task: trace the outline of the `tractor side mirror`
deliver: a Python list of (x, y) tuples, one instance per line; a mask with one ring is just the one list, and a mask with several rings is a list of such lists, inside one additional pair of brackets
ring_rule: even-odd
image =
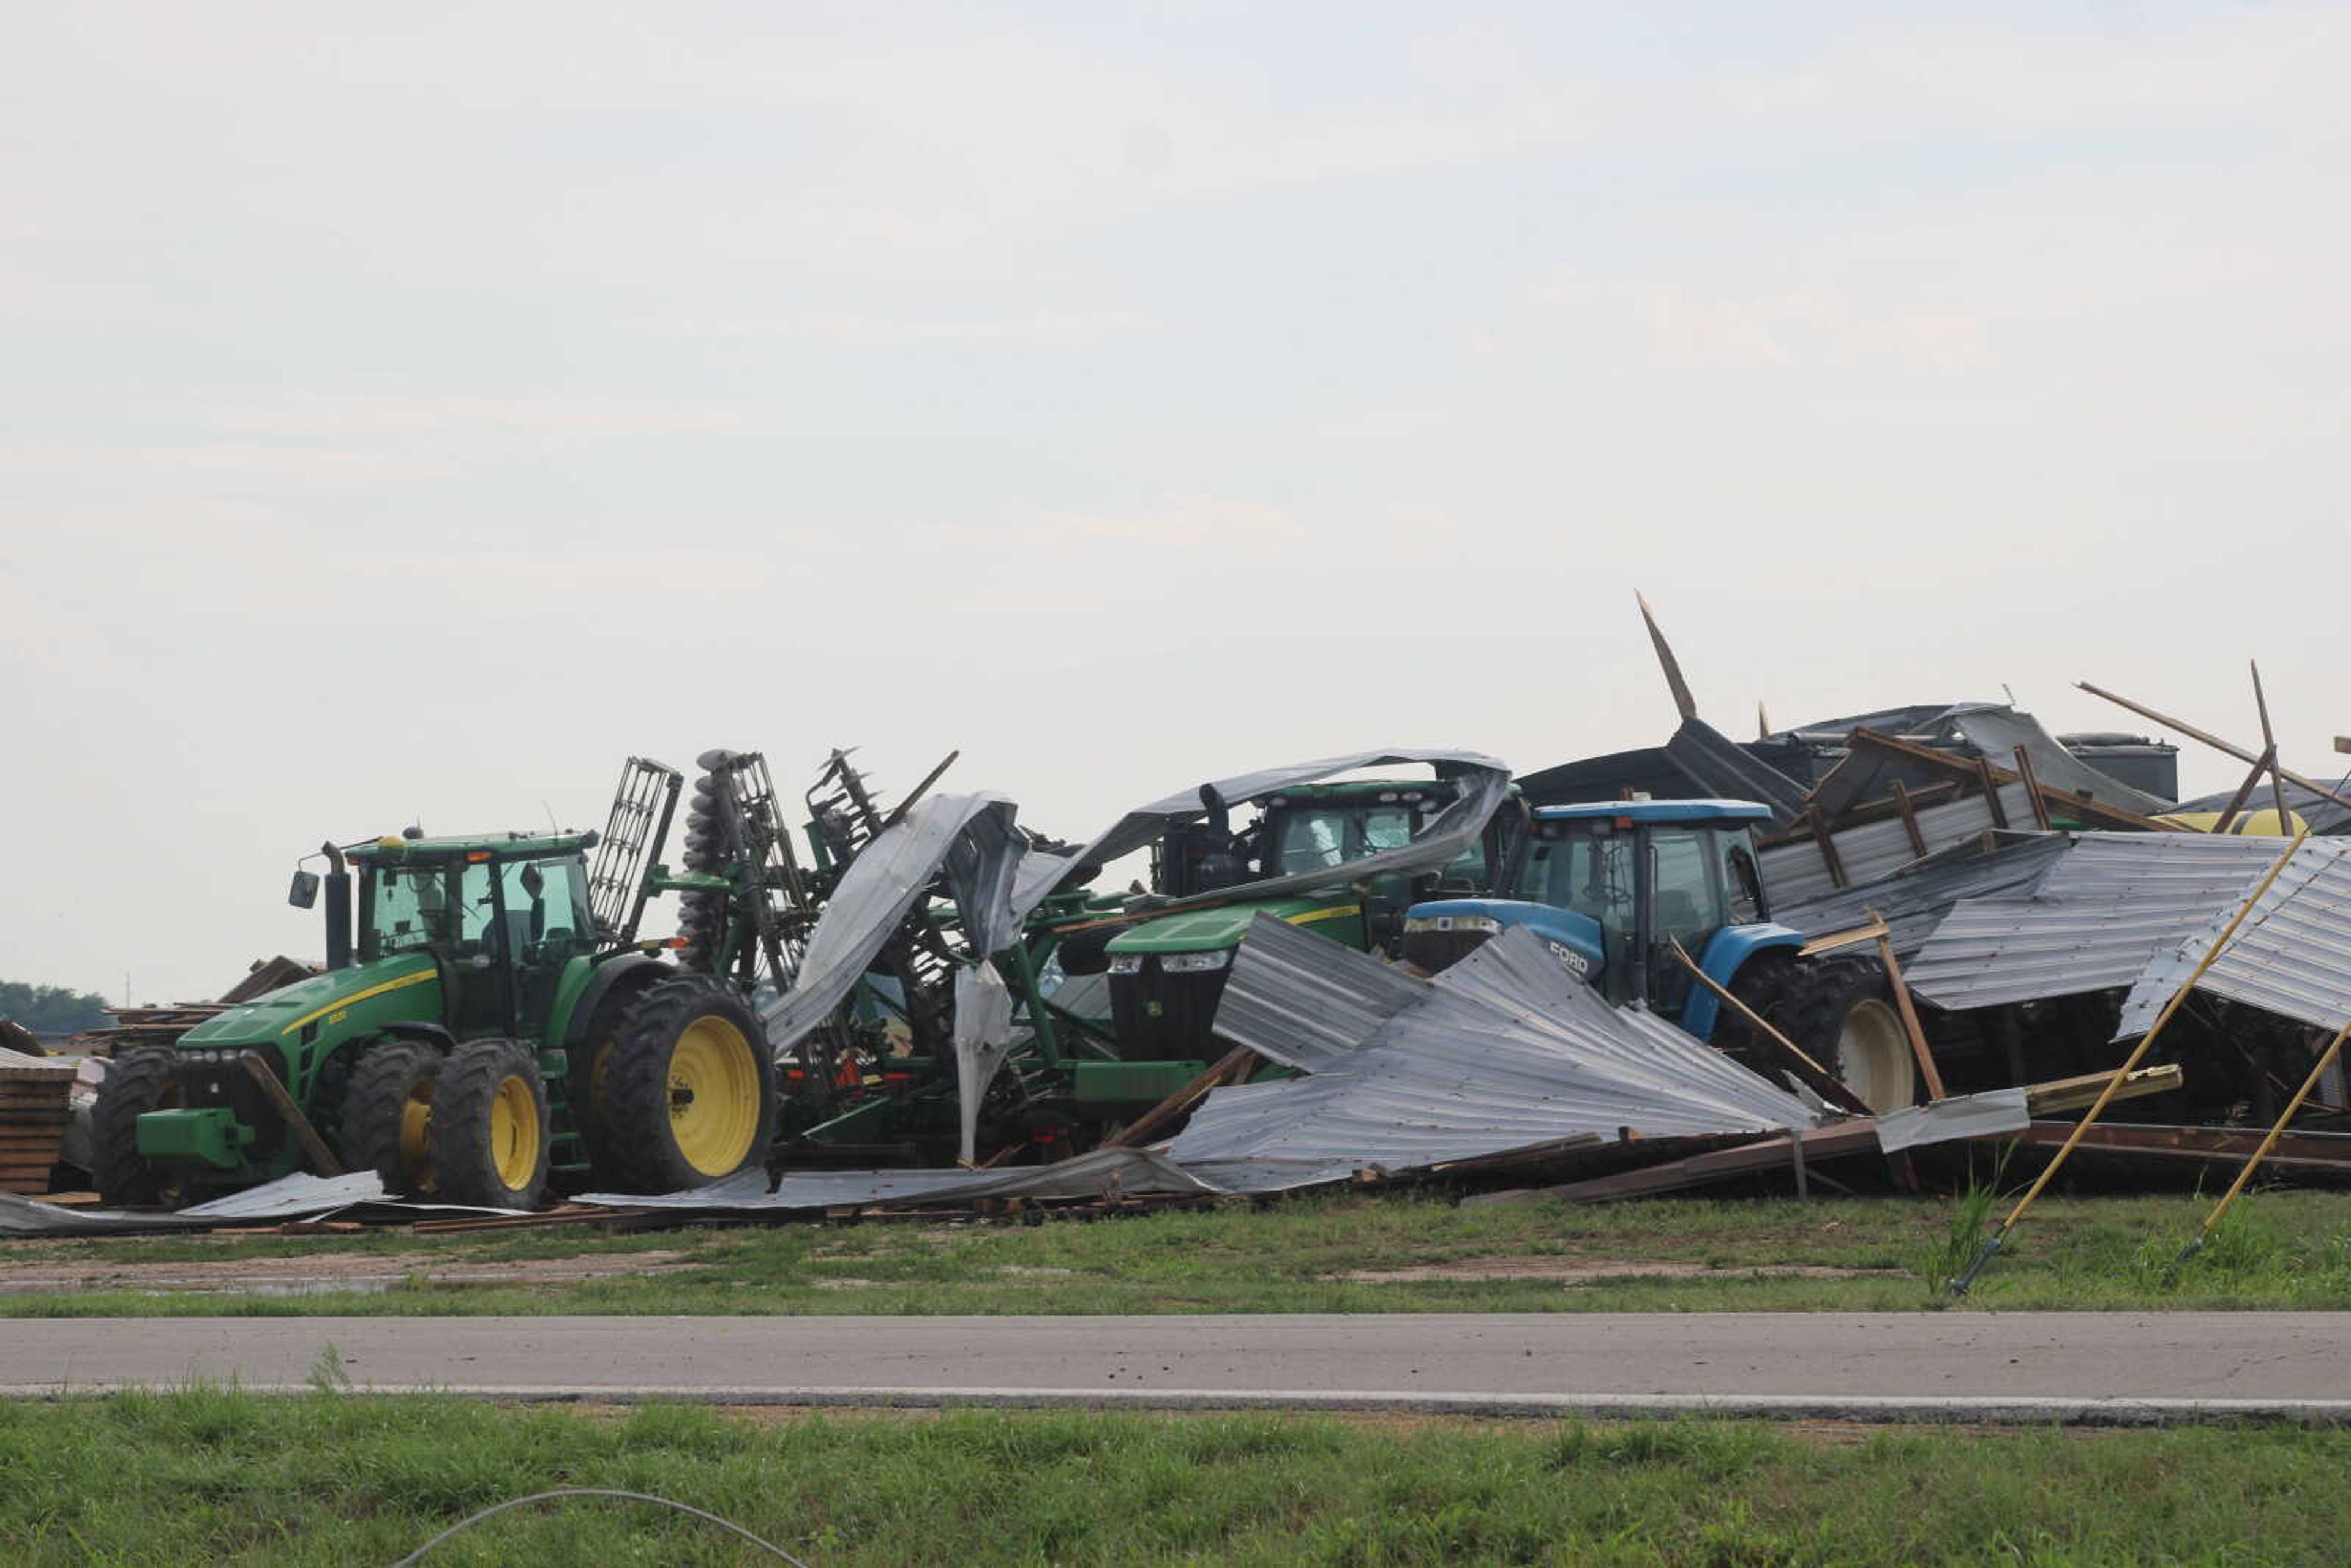
[(298, 869), (294, 873), (288, 894), (288, 904), (295, 907), (308, 909), (315, 905), (321, 883), (320, 874)]
[(526, 894), (534, 900), (539, 897), (545, 885), (545, 880), (537, 864), (525, 864), (518, 880)]

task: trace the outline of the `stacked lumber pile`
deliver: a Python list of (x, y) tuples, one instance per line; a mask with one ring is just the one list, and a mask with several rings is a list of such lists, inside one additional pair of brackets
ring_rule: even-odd
[(245, 977), (214, 1002), (187, 1002), (109, 1009), (117, 1022), (114, 1027), (88, 1031), (73, 1038), (67, 1048), (77, 1052), (110, 1057), (137, 1045), (172, 1045), (188, 1030), (239, 1004), (319, 973), (315, 967), (282, 956), (255, 962)]
[(58, 1160), (70, 1115), (68, 1099), (75, 1084), (75, 1064), (0, 1049), (0, 1191), (39, 1195), (49, 1190), (51, 1171)]

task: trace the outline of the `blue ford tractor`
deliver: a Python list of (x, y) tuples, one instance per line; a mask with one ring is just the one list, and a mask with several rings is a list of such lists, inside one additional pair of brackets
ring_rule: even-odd
[(1411, 906), (1403, 924), (1403, 956), (1425, 972), (1443, 969), (1507, 926), (1526, 925), (1543, 940), (1561, 963), (1618, 1006), (1636, 1002), (1766, 1071), (1778, 1061), (1740, 1016), (1693, 978), (1672, 951), (1677, 940), (1707, 974), (1814, 1058), (1875, 1112), (1901, 1108), (1917, 1098), (1916, 1065), (1883, 967), (1875, 958), (1836, 954), (1806, 957), (1799, 932), (1771, 922), (1753, 846), (1753, 823), (1770, 818), (1767, 807), (1743, 800), (1641, 800), (1537, 807), (1524, 821), (1505, 858), (1496, 896), (1427, 901)]

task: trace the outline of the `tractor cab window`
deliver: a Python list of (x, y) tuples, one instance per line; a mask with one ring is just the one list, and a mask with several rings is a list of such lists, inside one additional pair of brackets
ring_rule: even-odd
[(1401, 807), (1383, 807), (1364, 813), (1361, 819), (1361, 855), (1405, 847), (1411, 841), (1416, 825), (1414, 814), (1409, 809)]
[(1280, 821), (1276, 841), (1274, 875), (1299, 873), (1340, 864), (1346, 857), (1346, 818), (1341, 813), (1320, 811), (1301, 811), (1285, 815)]
[(1635, 832), (1604, 820), (1539, 823), (1512, 893), (1513, 896), (1572, 910), (1593, 920), (1602, 929), (1605, 982), (1610, 988), (1625, 983), (1638, 940), (1636, 888)]
[(1417, 825), (1415, 812), (1408, 804), (1384, 804), (1369, 808), (1293, 810), (1281, 815), (1278, 822), (1272, 874), (1284, 875), (1338, 866), (1376, 852), (1408, 846)]
[(542, 860), (508, 862), (501, 867), (503, 900), (512, 940), (508, 948), (517, 955), (583, 951), (591, 946), (594, 934), (581, 866), (576, 858), (561, 857)]
[(366, 877), (366, 895), (362, 901), (357, 956), (362, 963), (397, 953), (459, 940), (460, 904), (455, 895), (453, 869), (446, 866), (384, 864), (370, 868)]
[(1676, 941), (1694, 958), (1699, 957), (1712, 934), (1734, 920), (1734, 902), (1744, 894), (1730, 868), (1727, 852), (1746, 835), (1717, 828), (1661, 826), (1652, 830), (1649, 840), (1651, 885), (1653, 890), (1651, 986), (1653, 1006), (1666, 1016), (1678, 1015), (1691, 984), (1688, 972), (1672, 952)]

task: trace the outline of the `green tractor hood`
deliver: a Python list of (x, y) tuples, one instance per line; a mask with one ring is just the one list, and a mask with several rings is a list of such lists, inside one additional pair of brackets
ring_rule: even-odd
[(1113, 955), (1199, 952), (1237, 946), (1259, 913), (1303, 926), (1360, 914), (1362, 902), (1351, 894), (1338, 896), (1268, 899), (1181, 912), (1142, 923), (1119, 934), (1106, 946)]
[(182, 1049), (213, 1050), (308, 1044), (322, 1037), (340, 1038), (397, 1019), (438, 1019), (441, 1010), (438, 968), (428, 953), (408, 951), (360, 966), (331, 971), (273, 991), (204, 1021), (180, 1038)]

